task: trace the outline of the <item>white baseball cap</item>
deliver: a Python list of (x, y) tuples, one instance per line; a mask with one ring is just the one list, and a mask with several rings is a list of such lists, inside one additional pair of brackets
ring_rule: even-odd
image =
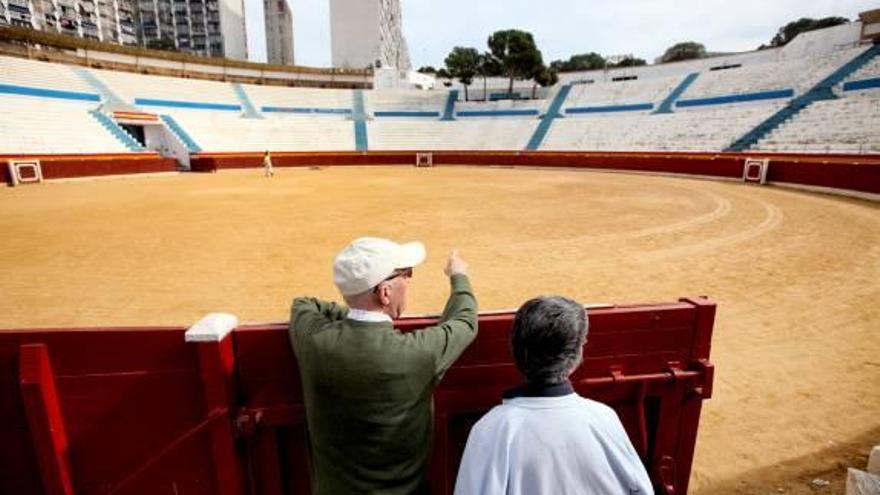
[(334, 282), (344, 296), (363, 293), (373, 288), (393, 274), (396, 269), (410, 268), (420, 264), (425, 260), (426, 252), (424, 245), (418, 241), (401, 244), (385, 239), (370, 237), (363, 237), (354, 241), (341, 251), (334, 260), (333, 269)]

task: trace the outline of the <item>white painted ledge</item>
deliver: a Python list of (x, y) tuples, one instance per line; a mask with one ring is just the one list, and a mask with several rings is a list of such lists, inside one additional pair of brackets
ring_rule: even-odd
[(239, 322), (237, 316), (226, 313), (210, 313), (191, 326), (185, 333), (185, 341), (189, 343), (193, 342), (197, 343), (202, 342), (220, 342), (234, 329), (238, 326)]

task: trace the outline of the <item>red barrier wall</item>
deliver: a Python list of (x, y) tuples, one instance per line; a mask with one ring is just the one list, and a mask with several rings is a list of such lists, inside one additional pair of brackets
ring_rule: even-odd
[[(544, 152), (508, 151), (490, 152), (468, 151), (435, 151), (433, 155), (433, 163), (439, 165), (559, 167), (693, 175), (734, 179), (742, 177), (745, 158), (768, 158), (770, 162), (768, 181), (772, 182), (831, 188), (880, 195), (880, 155), (807, 155), (772, 153), (689, 153), (583, 152)], [(416, 152), (402, 151), (371, 151), (366, 153), (356, 152), (309, 153), (273, 153), (273, 164), (277, 166), (397, 165), (414, 165)], [(258, 167), (262, 165), (262, 153), (203, 153), (194, 156), (191, 161), (194, 171), (214, 171), (220, 169)]]
[[(185, 494), (272, 495), (309, 492), (307, 437), (298, 371), (284, 325), (241, 326), (220, 342), (184, 343), (184, 328), (11, 330), (0, 332), (0, 492), (28, 495), (57, 493), (98, 494)], [(611, 405), (617, 411), (659, 493), (682, 494), (687, 491), (702, 401), (712, 395), (713, 369), (708, 359), (716, 305), (706, 299), (684, 299), (677, 303), (590, 309), (590, 337), (583, 365), (571, 378), (579, 393)], [(450, 493), (470, 426), (500, 400), (502, 391), (521, 382), (509, 352), (508, 336), (513, 313), (480, 315), (480, 335), (445, 377), (435, 394), (435, 443), (430, 474), (435, 493)], [(397, 323), (405, 331), (431, 324), (431, 319), (408, 318)]]
[(0, 182), (12, 183), (8, 172), (7, 159), (39, 159), (44, 179), (54, 179), (114, 175), (167, 172), (173, 172), (177, 170), (177, 163), (174, 159), (164, 158), (156, 153), (129, 153), (125, 154), (67, 155), (0, 155)]
[[(490, 152), (468, 151), (436, 151), (433, 158), (436, 165), (559, 167), (694, 175), (723, 178), (741, 178), (744, 158), (770, 158), (770, 166), (767, 179), (771, 182), (820, 187), (880, 195), (880, 155), (821, 155), (766, 153), (743, 154), (735, 153), (684, 153), (588, 152), (544, 152), (508, 151)], [(170, 172), (176, 171), (177, 162), (154, 153), (81, 155), (0, 155), (0, 162), (12, 158), (37, 158), (41, 160), (44, 178), (51, 179), (107, 175)], [(415, 151), (371, 151), (367, 152), (280, 152), (272, 154), (274, 165), (282, 167), (311, 166), (410, 165), (415, 163)], [(253, 168), (262, 166), (262, 153), (201, 153), (192, 156), (192, 171), (205, 172), (236, 168)], [(0, 165), (0, 180), (10, 183), (7, 167)]]

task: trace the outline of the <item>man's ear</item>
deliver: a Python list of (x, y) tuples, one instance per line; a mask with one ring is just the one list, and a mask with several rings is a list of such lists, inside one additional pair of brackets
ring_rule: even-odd
[(384, 283), (379, 286), (378, 295), (379, 301), (382, 306), (387, 306), (391, 303), (390, 293), (391, 289), (390, 284)]

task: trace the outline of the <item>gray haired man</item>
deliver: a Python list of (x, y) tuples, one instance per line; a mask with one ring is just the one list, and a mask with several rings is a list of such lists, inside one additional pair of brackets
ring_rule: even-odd
[(428, 493), (427, 470), (431, 448), (433, 391), (445, 372), (477, 336), (477, 304), (466, 274), (467, 264), (453, 251), (444, 270), (450, 281), (451, 293), (438, 324), (406, 334), (394, 328), (392, 319), (401, 317), (405, 309), (414, 267), (422, 263), (427, 255), (421, 242), (400, 244), (384, 239), (366, 237), (355, 240), (338, 254), (333, 265), (334, 281), (348, 307), (312, 298), (296, 298), (293, 303), (290, 325), (290, 338), (299, 365), (311, 446), (313, 493), (317, 495), (367, 493), (406, 495)]
[(567, 378), (580, 366), (588, 329), (587, 315), (582, 305), (563, 297), (539, 297), (526, 302), (516, 313), (511, 336), (512, 351), (518, 369), (525, 376), (525, 384), (506, 393), (502, 404), (494, 408), (476, 423), (471, 431), (460, 466), (455, 491), (456, 495), (494, 495), (589, 494), (593, 495), (654, 494), (649, 478), (614, 410), (605, 405), (582, 397), (575, 392)]

